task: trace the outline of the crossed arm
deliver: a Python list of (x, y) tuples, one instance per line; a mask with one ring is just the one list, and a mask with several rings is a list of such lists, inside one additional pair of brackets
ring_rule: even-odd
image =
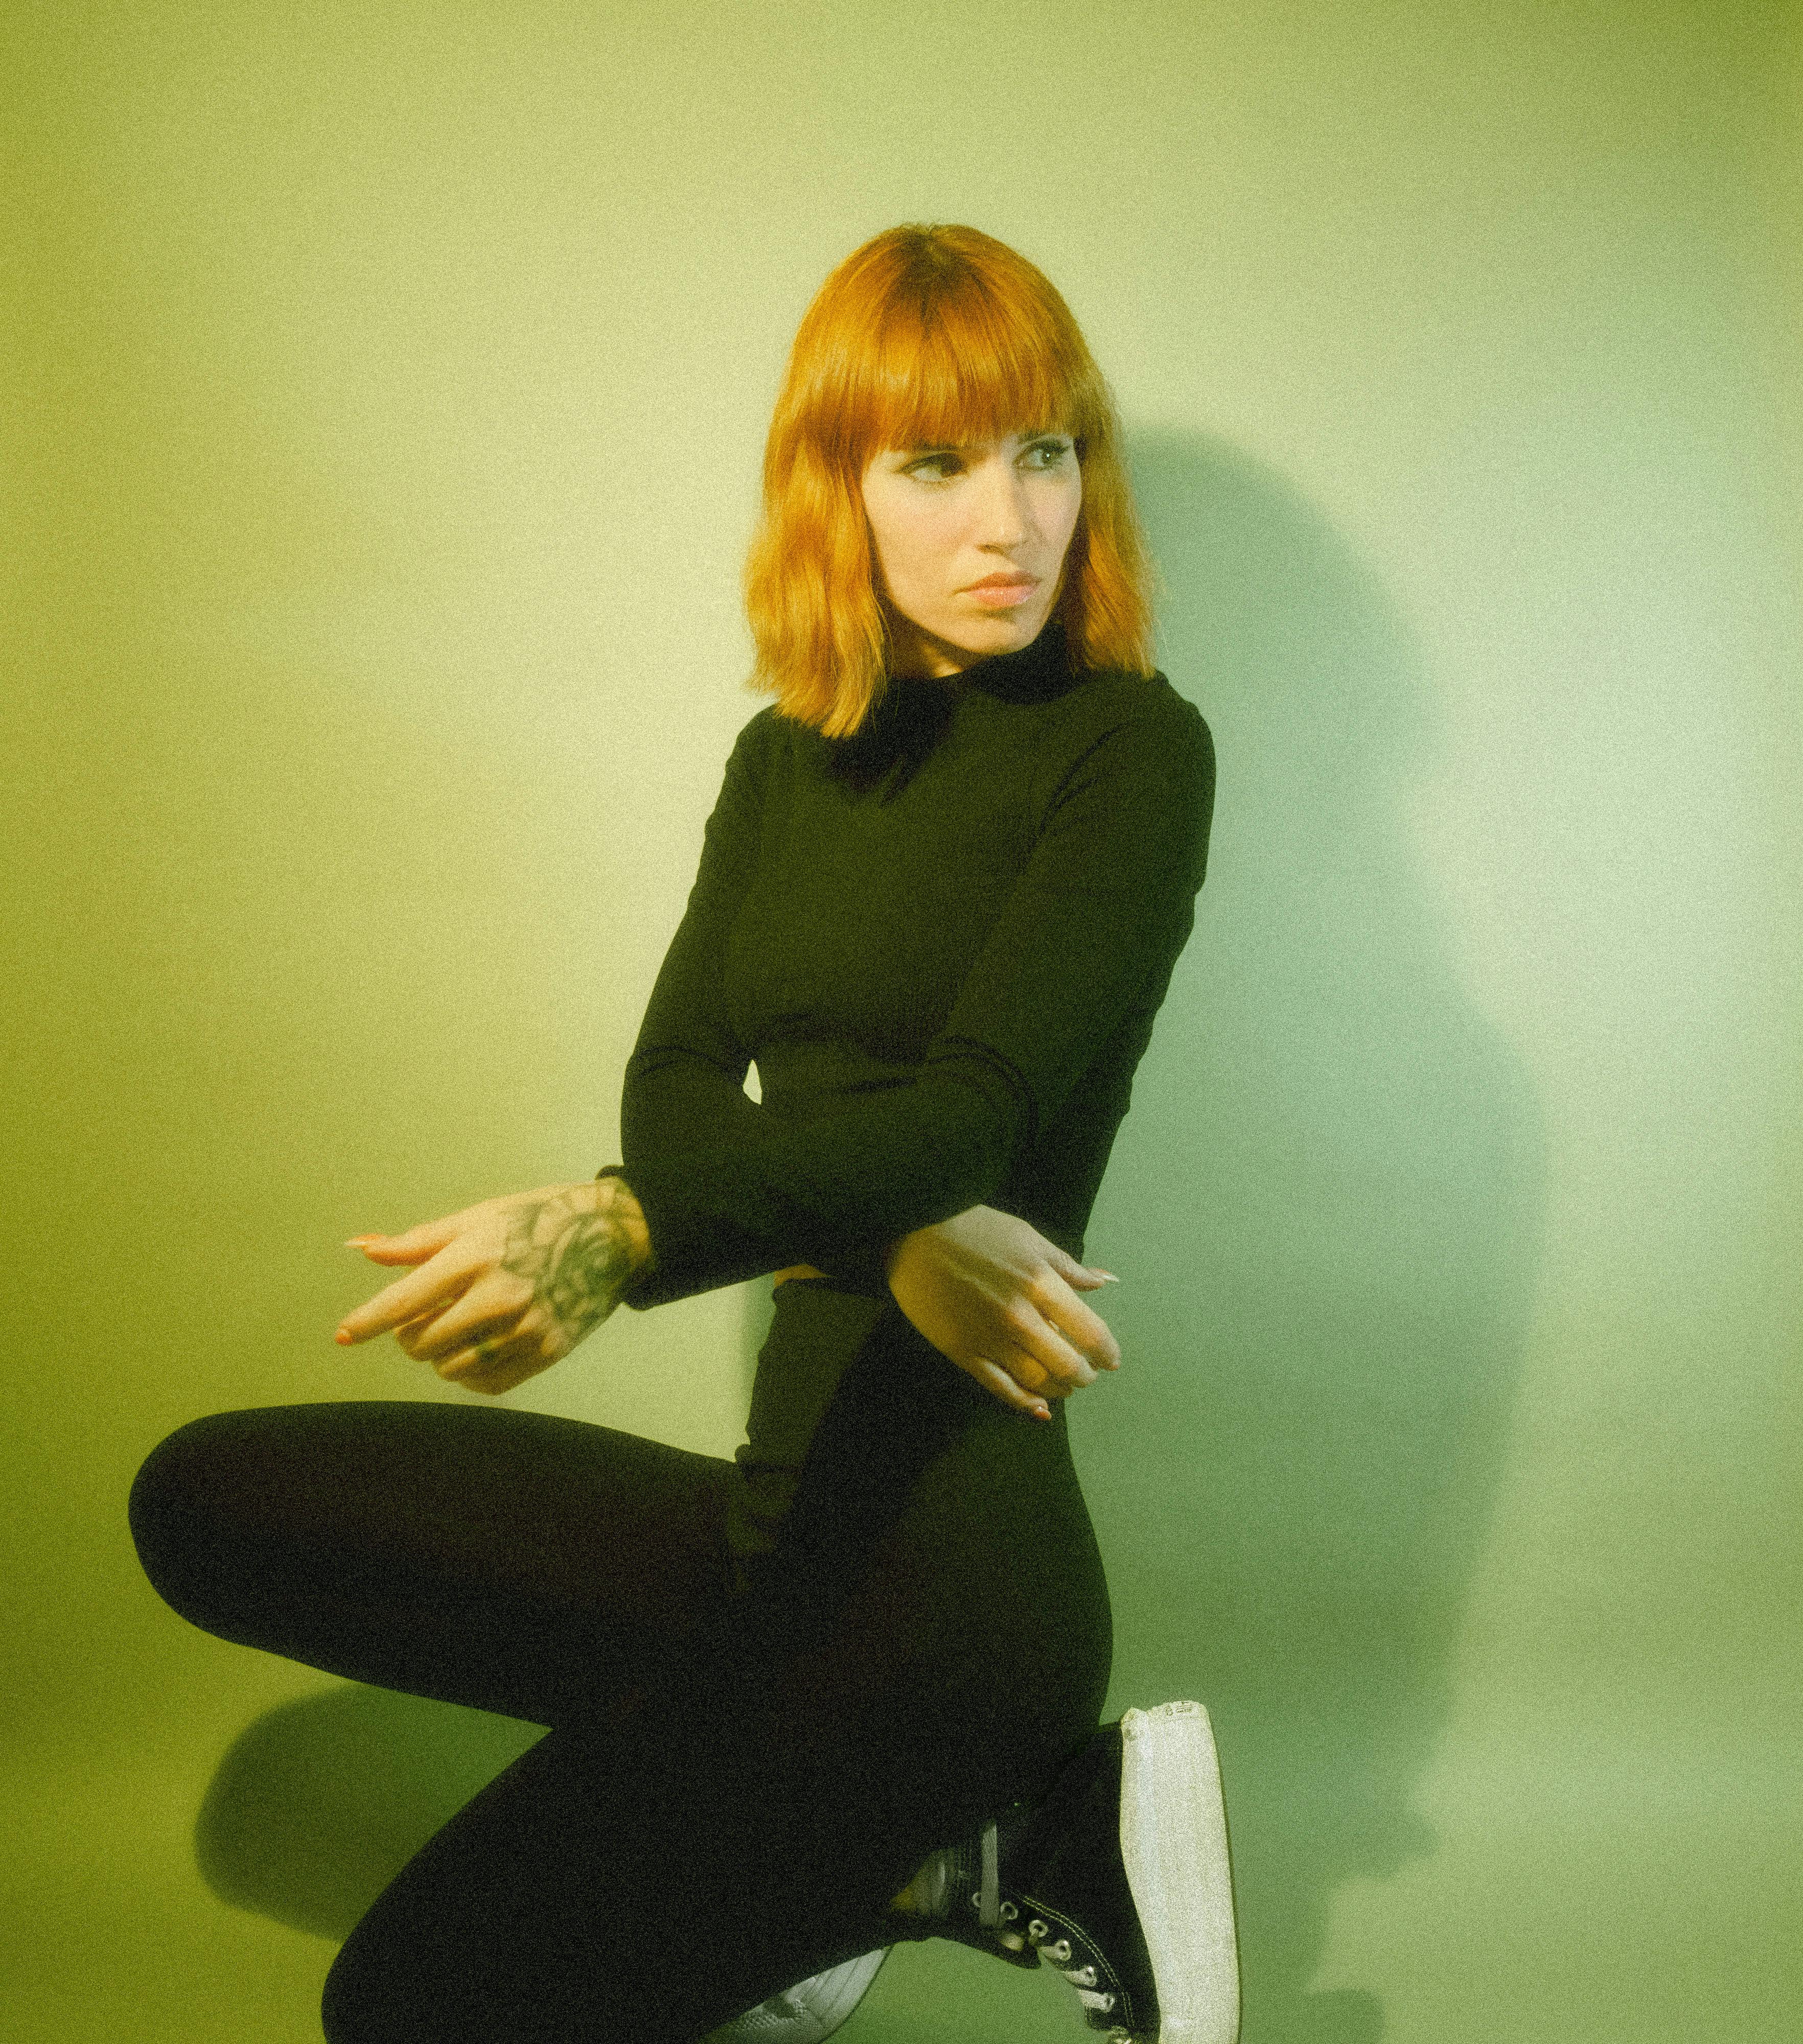
[[(348, 1345), (393, 1330), (402, 1347), (449, 1381), (494, 1396), (557, 1362), (616, 1308), (629, 1284), (652, 1262), (652, 1245), (638, 1201), (622, 1179), (611, 1177), (494, 1198), (397, 1235), (351, 1238), (374, 1262), (409, 1266), (407, 1273), (344, 1318), (336, 1339)], [(927, 1340), (1006, 1404), (1049, 1419), (1048, 1399), (1062, 1398), (1120, 1363), (1120, 1350), (1105, 1324), (1078, 1294), (1108, 1282), (1016, 1216), (979, 1205), (898, 1239), (886, 1257), (890, 1288), (901, 1308)]]
[(655, 1303), (759, 1274), (795, 1257), (861, 1271), (882, 1243), (881, 1270), (897, 1304), (926, 1340), (1009, 1407), (1038, 1413), (1119, 1362), (1118, 1345), (1081, 1294), (1107, 1282), (1019, 1218), (979, 1202), (1005, 1181), (1009, 1155), (1065, 1097), (1133, 1003), (1158, 999), (1189, 928), (1204, 866), (1213, 783), (1213, 749), (1201, 719), (1162, 685), (1128, 710), (1098, 695), (1101, 721), (1059, 770), (1032, 853), (912, 1085), (875, 1092), (833, 1117), (801, 1125), (768, 1118), (741, 1090), (749, 1058), (720, 1001), (723, 947), (756, 857), (763, 756), (778, 740), (769, 712), (751, 720), (734, 749), (686, 913), (653, 990), (622, 1103), (622, 1151), (637, 1189), (616, 1176), (492, 1199), (396, 1235), (352, 1238), (375, 1262), (411, 1268), (344, 1322), (337, 1339), (352, 1343), (392, 1329), (406, 1350), (470, 1389), (501, 1393), (562, 1358), (634, 1288), (634, 1303)]

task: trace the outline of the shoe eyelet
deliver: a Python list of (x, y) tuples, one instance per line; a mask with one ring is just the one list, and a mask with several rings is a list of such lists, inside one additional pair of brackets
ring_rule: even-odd
[(1049, 1934), (1051, 1927), (1045, 1921), (1035, 1918), (1029, 1922), (1026, 1934), (1028, 1939), (1036, 1944)]
[(1061, 1966), (1067, 1963), (1072, 1956), (1071, 1946), (1067, 1938), (1060, 1938), (1056, 1942), (1042, 1946), (1042, 1955), (1052, 1961), (1055, 1964)]

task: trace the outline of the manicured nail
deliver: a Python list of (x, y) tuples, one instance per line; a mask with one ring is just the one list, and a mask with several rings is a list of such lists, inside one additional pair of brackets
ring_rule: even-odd
[(1090, 1274), (1104, 1281), (1120, 1281), (1116, 1274), (1093, 1266), (1090, 1270)]
[(366, 1234), (354, 1236), (347, 1239), (344, 1246), (359, 1247), (386, 1239), (379, 1234)]
[(334, 1335), (335, 1341), (340, 1345), (351, 1345), (354, 1339), (352, 1334), (341, 1327)]
[(1049, 1407), (1041, 1402), (1032, 1408), (1036, 1417), (1049, 1421), (1052, 1416)]

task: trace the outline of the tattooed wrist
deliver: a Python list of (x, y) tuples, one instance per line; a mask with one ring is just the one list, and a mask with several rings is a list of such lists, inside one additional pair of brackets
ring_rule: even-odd
[(515, 1209), (509, 1216), (508, 1239), (499, 1265), (532, 1286), (535, 1306), (557, 1326), (571, 1347), (611, 1313), (640, 1262), (626, 1220), (610, 1201), (598, 1204), (590, 1186), (571, 1188)]
[(596, 1181), (596, 1195), (601, 1210), (609, 1212), (625, 1231), (635, 1274), (655, 1262), (643, 1208), (636, 1196), (622, 1175), (616, 1173), (601, 1175)]

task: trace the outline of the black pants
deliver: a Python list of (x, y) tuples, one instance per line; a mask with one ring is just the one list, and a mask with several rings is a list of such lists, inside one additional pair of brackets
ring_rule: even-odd
[(426, 1403), (316, 1404), (221, 1414), (184, 1427), (152, 1452), (133, 1488), (131, 1520), (144, 1568), (167, 1602), (206, 1630), (358, 1681), (504, 1712), (551, 1728), (420, 1851), (358, 1925), (329, 1976), (323, 2015), (329, 2044), (687, 2044), (788, 1984), (897, 1935), (886, 1906), (924, 1858), (1017, 1800), (1036, 1800), (1098, 1721), (1109, 1671), (1109, 1615), (1099, 1557), (1069, 1456), (1065, 1426), (1009, 1412), (929, 1347), (894, 1308), (794, 1281), (760, 1362), (750, 1447), (735, 1465), (582, 1423), (506, 1408)]

